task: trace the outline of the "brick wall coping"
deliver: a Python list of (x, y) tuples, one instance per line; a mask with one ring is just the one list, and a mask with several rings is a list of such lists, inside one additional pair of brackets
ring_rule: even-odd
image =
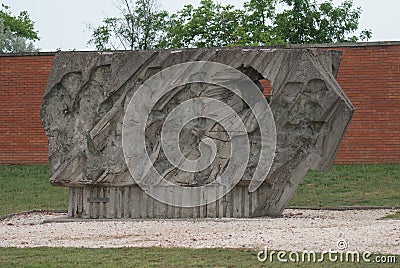
[(18, 57), (35, 56), (56, 56), (54, 55), (58, 52), (24, 52), (20, 53), (3, 53), (5, 54), (0, 53), (0, 57)]

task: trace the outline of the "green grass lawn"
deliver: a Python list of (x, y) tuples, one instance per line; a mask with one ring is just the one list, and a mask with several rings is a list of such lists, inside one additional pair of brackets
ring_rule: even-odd
[(400, 164), (382, 164), (380, 165), (335, 165), (330, 172), (325, 173), (309, 171), (301, 185), (296, 192), (289, 206), (335, 207), (346, 206), (400, 206)]
[(54, 187), (49, 184), (49, 169), (48, 165), (35, 165), (31, 166), (23, 165), (0, 165), (0, 215), (30, 210), (43, 209), (50, 210), (57, 209), (67, 210), (68, 192), (66, 188)]
[[(289, 263), (279, 263), (276, 258), (273, 263), (269, 262), (261, 263), (257, 260), (257, 251), (253, 250), (213, 249), (186, 249), (176, 248), (172, 249), (150, 248), (93, 249), (57, 248), (35, 248), (27, 249), (5, 248), (0, 248), (0, 266), (3, 267), (312, 267), (398, 267), (398, 262), (400, 262), (400, 257), (397, 256), (397, 264), (393, 264), (377, 265), (373, 263), (337, 263), (329, 262), (327, 255), (324, 262), (313, 264), (287, 262)], [(373, 260), (376, 256), (373, 256), (369, 259)]]

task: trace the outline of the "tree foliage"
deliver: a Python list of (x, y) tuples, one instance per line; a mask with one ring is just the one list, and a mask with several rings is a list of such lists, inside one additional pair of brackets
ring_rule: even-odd
[(0, 53), (12, 53), (28, 51), (34, 51), (38, 50), (34, 47), (33, 42), (39, 40), (38, 32), (35, 29), (35, 23), (30, 19), (29, 14), (25, 11), (20, 12), (18, 16), (13, 16), (10, 11), (9, 7), (3, 4), (2, 4), (0, 12)]
[(95, 28), (91, 27), (92, 31), (92, 37), (88, 43), (94, 45), (98, 50), (123, 49), (148, 49), (156, 46), (161, 38), (160, 36), (164, 31), (165, 20), (166, 20), (169, 14), (165, 11), (159, 11), (158, 9), (159, 3), (155, 0), (136, 0), (135, 2), (127, 0), (119, 0), (119, 9), (122, 16), (118, 18), (114, 17), (105, 18), (100, 26)]
[(5, 26), (1, 18), (0, 20), (0, 54), (3, 53), (15, 53), (22, 52), (37, 51), (32, 42), (27, 41), (26, 38), (20, 37), (15, 35), (9, 28)]
[(322, 43), (355, 42), (371, 35), (370, 31), (363, 31), (361, 36), (352, 35), (358, 29), (361, 12), (361, 7), (353, 8), (352, 0), (347, 0), (338, 6), (334, 6), (332, 0), (328, 0), (318, 5), (315, 1), (299, 0), (282, 0), (282, 2), (287, 5), (285, 10), (275, 16), (274, 29), (277, 35), (281, 36), (286, 43), (300, 44), (315, 43)]
[(242, 43), (245, 45), (254, 45), (256, 46), (274, 44), (280, 44), (284, 43), (284, 42), (281, 36), (276, 34), (274, 30), (273, 25), (275, 18), (276, 7), (279, 1), (277, 0), (251, 0), (248, 2), (244, 3), (245, 16), (243, 22), (243, 29), (246, 29), (246, 41)]
[[(169, 16), (167, 12), (157, 10), (154, 0), (138, 0), (133, 4), (124, 0), (126, 7), (135, 5), (135, 9), (122, 9), (122, 18), (106, 18), (101, 26), (94, 29), (90, 43), (95, 44), (99, 50), (120, 48), (112, 44), (111, 39), (119, 39), (119, 43), (131, 45), (123, 45), (123, 49), (172, 48), (242, 46), (258, 46), (289, 43), (297, 44), (322, 43), (353, 42), (370, 38), (372, 34), (370, 30), (363, 30), (360, 35), (355, 35), (359, 27), (359, 21), (361, 14), (361, 8), (353, 6), (353, 0), (345, 0), (342, 4), (335, 6), (332, 0), (327, 0), (320, 4), (313, 0), (250, 0), (244, 4), (243, 8), (238, 9), (231, 5), (223, 5), (212, 0), (202, 0), (197, 8), (191, 5), (185, 5), (181, 10)], [(141, 10), (148, 10), (145, 14)]]
[(232, 45), (240, 43), (245, 33), (239, 30), (242, 24), (242, 20), (244, 16), (243, 11), (235, 9), (233, 5), (228, 5), (224, 6), (211, 0), (202, 0), (198, 8), (195, 8), (191, 5), (187, 5), (181, 10), (171, 16), (166, 27), (166, 34), (159, 46), (162, 47), (220, 47)]

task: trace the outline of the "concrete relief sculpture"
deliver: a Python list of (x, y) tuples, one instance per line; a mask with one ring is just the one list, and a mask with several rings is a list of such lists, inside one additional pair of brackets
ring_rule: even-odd
[[(347, 127), (355, 110), (335, 79), (340, 63), (341, 52), (315, 49), (250, 49), (232, 48), (228, 49), (203, 49), (136, 51), (102, 53), (94, 52), (61, 52), (56, 56), (43, 100), (41, 116), (49, 142), (50, 181), (53, 185), (69, 187), (69, 217), (100, 218), (178, 218), (279, 216), (288, 203), (308, 170), (327, 171), (331, 167)], [(273, 90), (268, 103), (262, 94), (261, 79), (269, 79)]]

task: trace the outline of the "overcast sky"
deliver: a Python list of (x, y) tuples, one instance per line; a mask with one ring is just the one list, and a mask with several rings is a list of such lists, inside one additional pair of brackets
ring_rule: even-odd
[[(36, 28), (39, 32), (41, 40), (35, 44), (43, 51), (54, 51), (57, 49), (68, 50), (72, 49), (83, 50), (93, 50), (93, 47), (87, 45), (87, 42), (90, 38), (90, 33), (85, 26), (89, 23), (95, 26), (99, 25), (102, 19), (107, 16), (116, 16), (119, 14), (118, 10), (115, 6), (116, 0), (71, 0), (67, 1), (53, 0), (2, 0), (1, 2), (10, 6), (14, 15), (23, 10), (27, 10), (32, 20), (36, 22)], [(399, 13), (400, 7), (400, 0), (354, 0), (355, 5), (361, 7), (363, 11), (360, 22), (360, 29), (372, 29), (373, 33), (373, 37), (370, 41), (400, 41), (400, 17)], [(170, 12), (174, 12), (180, 9), (186, 4), (198, 5), (201, 0), (160, 0), (162, 7)], [(235, 5), (240, 8), (245, 1), (241, 0), (219, 0), (218, 2), (225, 4), (230, 3)], [(335, 3), (341, 3), (341, 0), (334, 0)]]

